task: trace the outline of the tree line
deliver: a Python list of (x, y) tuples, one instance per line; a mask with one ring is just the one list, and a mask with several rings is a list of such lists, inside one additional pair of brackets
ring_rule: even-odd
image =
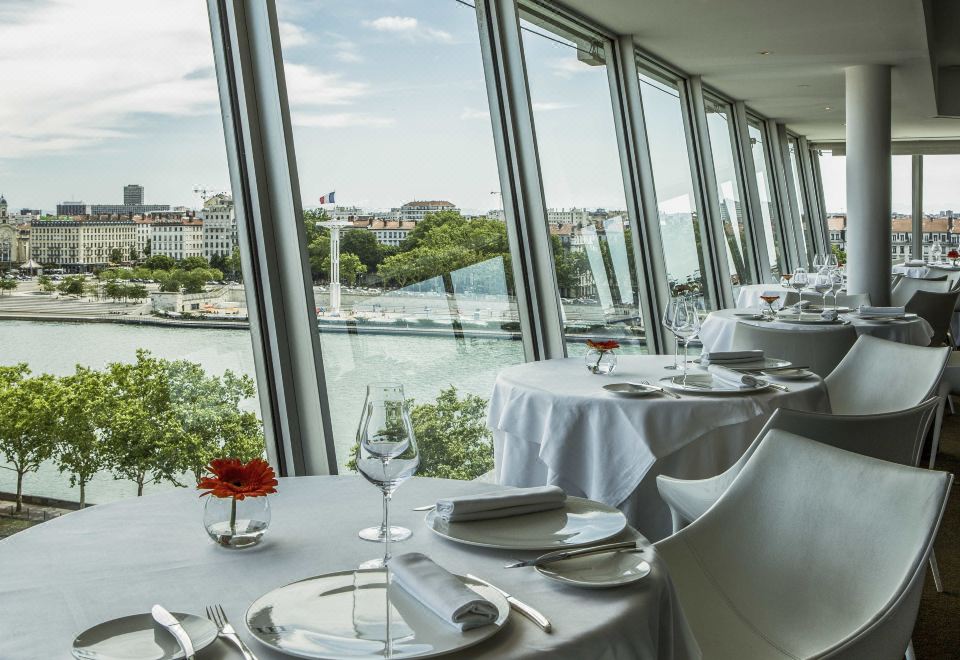
[(192, 474), (197, 480), (211, 459), (227, 455), (245, 460), (264, 455), (265, 448), (262, 424), (254, 412), (241, 410), (241, 404), (257, 396), (253, 378), (226, 370), (222, 376), (208, 374), (199, 364), (184, 360), (167, 360), (140, 349), (133, 363), (114, 362), (99, 370), (77, 365), (73, 374), (59, 377), (48, 374), (33, 375), (26, 363), (0, 367), (0, 452), (17, 476), (16, 511), (22, 510), (23, 481), (49, 459), (69, 478), (70, 486), (79, 487), (80, 507), (86, 506), (86, 486), (99, 471), (110, 471), (115, 478), (133, 481), (140, 496), (146, 484), (166, 482), (183, 487)]

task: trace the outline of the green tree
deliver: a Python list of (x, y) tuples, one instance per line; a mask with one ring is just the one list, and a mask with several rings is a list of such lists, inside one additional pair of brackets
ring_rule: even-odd
[(132, 284), (124, 286), (124, 298), (136, 300), (138, 301), (146, 299), (149, 295), (146, 287), (141, 284)]
[(131, 262), (136, 262), (140, 257), (138, 250), (134, 247), (131, 247), (129, 251), (128, 257)]
[(114, 280), (108, 280), (103, 289), (105, 295), (113, 300), (117, 300), (125, 297), (126, 291), (126, 286)]
[(588, 259), (585, 253), (581, 251), (577, 252), (563, 247), (561, 240), (553, 235), (551, 239), (554, 257), (555, 271), (557, 276), (558, 286), (561, 290), (573, 288), (579, 286), (581, 275), (589, 269)]
[(66, 276), (58, 285), (57, 289), (61, 294), (79, 297), (83, 296), (87, 292), (88, 286), (86, 277), (82, 275)]
[(177, 267), (186, 271), (191, 271), (197, 269), (210, 269), (210, 264), (207, 259), (201, 256), (192, 256), (182, 259), (177, 263)]
[(74, 374), (61, 378), (57, 401), (57, 441), (54, 452), (54, 459), (60, 472), (69, 474), (71, 487), (79, 487), (81, 509), (86, 505), (86, 486), (98, 471), (108, 468), (109, 453), (103, 436), (109, 414), (109, 394), (106, 373), (77, 365)]
[(239, 248), (234, 246), (230, 256), (226, 260), (225, 266), (222, 270), (227, 273), (228, 273), (231, 279), (240, 282), (243, 280), (242, 273), (242, 263)]
[(847, 253), (836, 244), (832, 244), (831, 249), (832, 253), (836, 256), (839, 264), (841, 265), (845, 265), (847, 260)]
[(144, 265), (145, 267), (155, 271), (157, 270), (166, 271), (172, 270), (176, 266), (176, 262), (173, 258), (166, 255), (151, 255), (145, 260)]
[(363, 272), (374, 272), (384, 257), (382, 247), (378, 242), (373, 232), (362, 229), (353, 229), (342, 232), (341, 237), (341, 252), (355, 254), (366, 268)]
[(121, 263), (124, 259), (124, 251), (120, 248), (113, 248), (110, 253), (110, 263)]
[(145, 245), (143, 252), (143, 257), (150, 257), (152, 253), (152, 241), (148, 238)]
[[(350, 253), (341, 253), (339, 268), (341, 281), (349, 285), (355, 284), (358, 277), (367, 271), (367, 267), (360, 259), (357, 255)], [(323, 272), (329, 274), (330, 265), (329, 254), (322, 264), (322, 268)]]
[(51, 293), (55, 291), (57, 287), (56, 285), (50, 277), (46, 275), (40, 275), (38, 278), (38, 284), (41, 291), (47, 293)]
[(197, 269), (188, 271), (180, 271), (179, 279), (183, 287), (183, 291), (188, 294), (201, 293), (205, 290), (205, 286), (206, 282), (209, 278), (209, 272), (205, 269)]
[(49, 375), (30, 377), (30, 371), (26, 364), (22, 363), (11, 367), (0, 367), (0, 451), (17, 475), (16, 512), (22, 511), (23, 480), (26, 474), (36, 471), (44, 461), (52, 456), (54, 448), (55, 418), (54, 405), (57, 380)]
[(18, 281), (14, 279), (4, 277), (0, 279), (0, 295), (3, 292), (9, 292), (15, 290), (18, 286)]

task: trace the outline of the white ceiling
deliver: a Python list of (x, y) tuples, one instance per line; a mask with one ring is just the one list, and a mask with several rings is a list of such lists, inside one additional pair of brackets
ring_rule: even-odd
[(792, 129), (814, 140), (835, 140), (844, 138), (844, 66), (874, 62), (893, 65), (893, 138), (960, 138), (960, 118), (935, 118), (937, 111), (922, 0), (565, 0), (566, 5), (614, 33), (633, 34), (637, 45), (688, 73), (702, 75), (705, 82), (767, 116), (784, 122)]

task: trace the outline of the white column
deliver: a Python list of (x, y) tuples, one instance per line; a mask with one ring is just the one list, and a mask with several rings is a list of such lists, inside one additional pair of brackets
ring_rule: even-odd
[(340, 273), (339, 268), (340, 246), (340, 227), (335, 225), (330, 227), (330, 304), (332, 316), (339, 316), (340, 304)]
[(887, 65), (860, 65), (846, 68), (846, 137), (848, 290), (852, 293), (869, 293), (873, 305), (888, 305), (890, 296), (891, 248), (891, 72)]

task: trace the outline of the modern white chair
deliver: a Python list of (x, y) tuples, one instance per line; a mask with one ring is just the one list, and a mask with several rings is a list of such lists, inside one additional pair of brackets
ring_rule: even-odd
[(916, 314), (927, 321), (935, 332), (930, 342), (931, 346), (951, 345), (951, 338), (950, 325), (960, 294), (960, 290), (953, 290), (942, 293), (922, 290), (918, 290), (905, 305), (906, 311)]
[(848, 452), (776, 429), (767, 434), (723, 496), (698, 520), (674, 535), (655, 544), (656, 553), (666, 562), (685, 614), (705, 658), (891, 660), (913, 655), (910, 639), (919, 606), (924, 569), (943, 514), (953, 475), (908, 467)]
[(905, 306), (915, 292), (921, 290), (942, 293), (944, 293), (950, 290), (950, 283), (944, 278), (936, 280), (913, 278), (902, 278), (893, 288), (891, 292), (891, 305), (898, 306)]
[(955, 288), (960, 282), (960, 270), (941, 268), (934, 266), (928, 267), (930, 277), (944, 277), (948, 283), (950, 288)]
[(757, 325), (746, 323), (737, 323), (731, 341), (731, 350), (762, 349), (768, 356), (786, 359), (797, 365), (805, 365), (812, 371), (822, 377), (826, 377), (840, 362), (857, 340), (857, 334), (854, 326), (842, 325), (820, 328), (816, 332)]

